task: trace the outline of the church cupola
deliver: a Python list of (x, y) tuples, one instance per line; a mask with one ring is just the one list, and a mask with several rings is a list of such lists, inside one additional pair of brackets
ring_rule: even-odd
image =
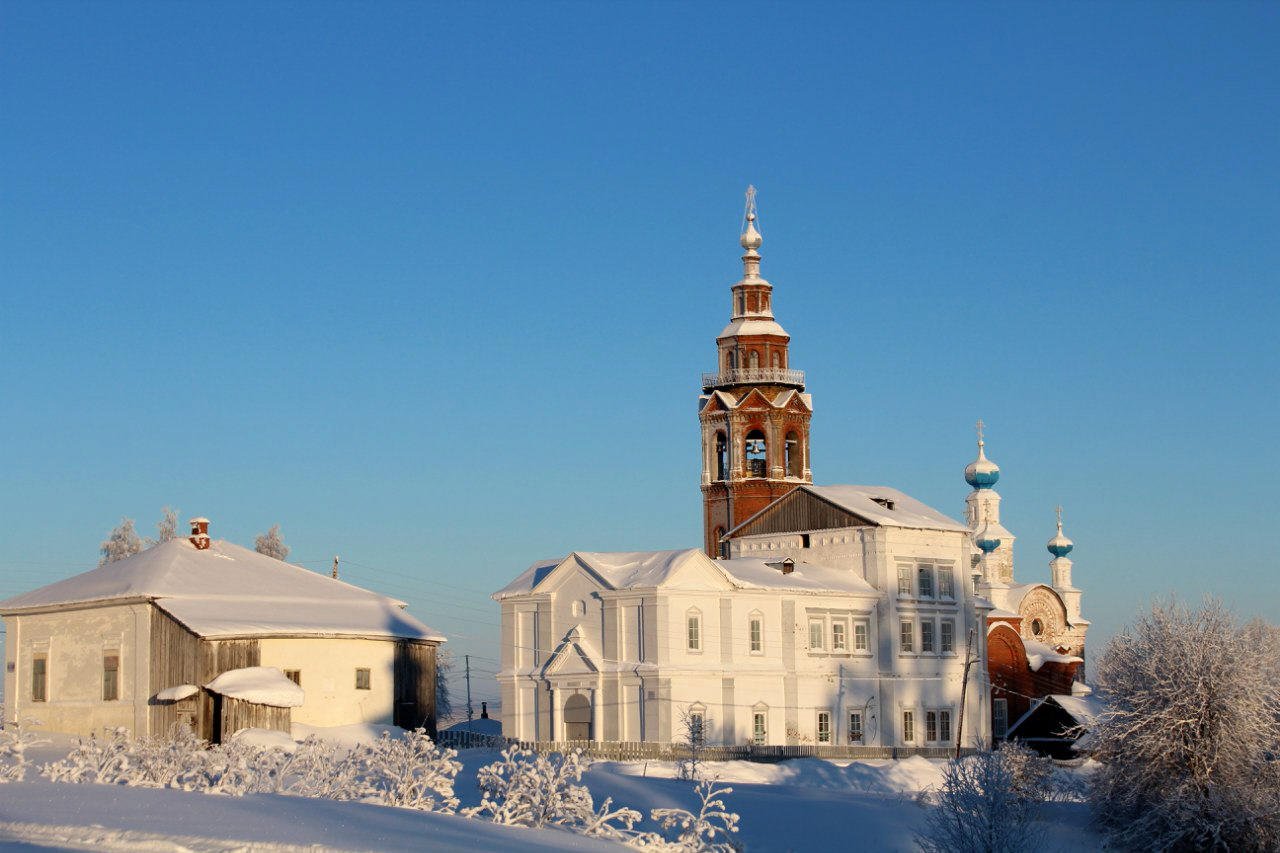
[(1074, 544), (1071, 540), (1064, 535), (1062, 525), (1062, 509), (1059, 505), (1057, 509), (1057, 531), (1055, 536), (1048, 541), (1046, 547), (1050, 554), (1056, 558), (1065, 558), (1073, 550)]
[(968, 484), (975, 489), (990, 489), (998, 482), (1000, 474), (999, 466), (985, 456), (985, 442), (982, 437), (980, 421), (979, 423), (978, 456), (976, 460), (968, 465), (965, 470), (965, 479)]
[(789, 335), (773, 316), (772, 285), (760, 275), (762, 235), (758, 225), (755, 187), (748, 187), (739, 242), (743, 250), (741, 279), (731, 286), (730, 322), (717, 337), (717, 370), (703, 374), (699, 416), (703, 438), (702, 490), (704, 495), (704, 536), (706, 552), (713, 557), (722, 556), (722, 537), (751, 515), (800, 484), (813, 482), (809, 462), (809, 424), (812, 411), (811, 396), (805, 392), (804, 373), (789, 366)]
[(1001, 524), (1000, 517), (1001, 496), (993, 487), (999, 479), (1000, 469), (995, 463), (986, 457), (984, 433), (985, 424), (980, 420), (976, 423), (978, 451), (977, 459), (965, 468), (965, 480), (973, 488), (966, 499), (966, 516), (969, 528), (976, 534), (980, 527), (990, 530), (992, 540), (999, 542), (989, 554), (990, 579), (1009, 583), (1013, 581), (1013, 545), (1016, 537)]

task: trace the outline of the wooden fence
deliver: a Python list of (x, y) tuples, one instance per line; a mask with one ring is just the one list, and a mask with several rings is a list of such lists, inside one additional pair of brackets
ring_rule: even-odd
[[(592, 758), (604, 760), (676, 760), (689, 757), (689, 747), (684, 744), (669, 744), (649, 742), (549, 741), (525, 741), (493, 735), (461, 731), (444, 731), (439, 733), (438, 743), (456, 749), (479, 748), (503, 749), (511, 745), (541, 753), (566, 752), (579, 749)], [(705, 746), (700, 749), (700, 761), (740, 760), (771, 763), (789, 759), (810, 757), (828, 759), (893, 759), (914, 756), (936, 759), (953, 758), (955, 753), (954, 747), (894, 747), (827, 745), (749, 745)], [(971, 747), (960, 750), (965, 755), (975, 752)]]

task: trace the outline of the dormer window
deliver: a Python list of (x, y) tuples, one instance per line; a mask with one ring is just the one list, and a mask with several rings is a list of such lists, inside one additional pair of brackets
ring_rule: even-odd
[(895, 509), (895, 503), (892, 499), (880, 497), (872, 497), (871, 500), (884, 508), (891, 511)]

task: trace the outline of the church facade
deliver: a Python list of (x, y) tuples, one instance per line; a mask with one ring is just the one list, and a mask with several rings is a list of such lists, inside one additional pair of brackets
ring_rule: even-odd
[(998, 526), (998, 495), (985, 484), (962, 523), (889, 486), (814, 485), (810, 461), (810, 422), (814, 407), (802, 373), (790, 366), (789, 336), (774, 317), (772, 285), (760, 275), (762, 237), (758, 229), (751, 189), (741, 236), (743, 275), (732, 287), (730, 322), (717, 337), (717, 370), (703, 375), (700, 409), (704, 546), (696, 550), (613, 553), (578, 553), (534, 564), (494, 596), (502, 608), (501, 686), (505, 736), (542, 741), (674, 742), (697, 730), (710, 744), (872, 746), (911, 750), (990, 744), (996, 715), (996, 676), (988, 667), (989, 642), (1012, 630), (1022, 644), (1001, 679), (1037, 663), (1051, 671), (1084, 651), (1078, 592), (1070, 588), (1069, 568), (1050, 585), (1012, 584), (1012, 536)]

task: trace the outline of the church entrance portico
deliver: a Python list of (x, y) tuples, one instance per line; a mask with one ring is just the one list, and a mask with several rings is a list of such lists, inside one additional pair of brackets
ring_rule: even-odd
[(565, 700), (563, 708), (564, 735), (566, 740), (573, 741), (586, 741), (592, 739), (592, 704), (589, 698), (581, 693), (574, 693)]

